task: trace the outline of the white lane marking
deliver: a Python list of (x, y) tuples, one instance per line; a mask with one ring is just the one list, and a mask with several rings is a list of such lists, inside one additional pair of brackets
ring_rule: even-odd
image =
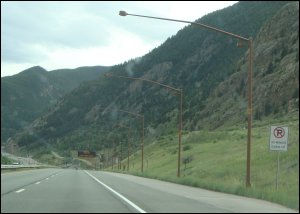
[(40, 184), (40, 182), (36, 182), (35, 184)]
[(17, 191), (15, 192), (18, 193), (19, 193), (25, 190), (26, 189), (21, 189)]
[(86, 173), (99, 183), (113, 193), (122, 199), (127, 203), (133, 207), (134, 208), (141, 213), (148, 213), (142, 209), (128, 199), (108, 186), (102, 182), (100, 181), (95, 177), (88, 172), (86, 170), (85, 173)]

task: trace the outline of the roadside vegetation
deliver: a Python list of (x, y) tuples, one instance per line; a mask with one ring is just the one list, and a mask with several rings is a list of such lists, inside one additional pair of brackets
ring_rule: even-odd
[[(116, 162), (112, 169), (111, 162), (111, 150), (105, 150), (105, 160), (100, 161), (99, 157), (95, 158), (78, 158), (75, 150), (65, 153), (61, 151), (59, 154), (65, 157), (63, 159), (50, 150), (39, 153), (34, 158), (44, 163), (64, 167), (70, 165), (75, 168), (98, 170), (105, 170), (158, 179), (191, 186), (197, 187), (271, 201), (295, 209), (299, 209), (299, 118), (298, 111), (292, 115), (275, 118), (271, 117), (253, 121), (251, 152), (251, 188), (246, 188), (246, 158), (247, 136), (247, 123), (233, 125), (212, 130), (188, 131), (183, 131), (182, 136), (181, 165), (180, 178), (177, 177), (178, 149), (178, 133), (163, 135), (158, 137), (145, 139), (144, 154), (144, 170), (141, 174), (141, 151), (139, 147), (140, 143), (139, 137), (135, 137), (132, 147), (136, 150), (130, 157), (130, 164), (129, 171), (127, 171), (127, 149), (125, 144), (123, 150), (123, 160), (120, 168)], [(269, 150), (270, 125), (286, 126), (289, 128), (288, 151), (279, 152), (279, 163), (278, 188), (276, 189), (277, 160), (278, 152)], [(120, 150), (119, 146), (114, 152), (115, 154)]]
[[(252, 132), (251, 159), (251, 188), (245, 188), (246, 178), (246, 157), (247, 135), (247, 128), (239, 125), (212, 131), (205, 130), (190, 132), (184, 132), (182, 139), (181, 177), (177, 178), (178, 142), (178, 134), (163, 136), (152, 142), (147, 142), (144, 151), (144, 172), (141, 174), (141, 154), (140, 150), (130, 157), (130, 171), (117, 169), (115, 164), (114, 171), (152, 178), (223, 192), (246, 196), (271, 201), (295, 209), (299, 209), (299, 119), (297, 114), (293, 116), (272, 120), (267, 118), (263, 121), (254, 121)], [(279, 155), (280, 164), (279, 168), (278, 185), (278, 189), (276, 189), (277, 156), (278, 152), (269, 150), (270, 125), (280, 125), (289, 127), (288, 151), (282, 151)], [(123, 166), (127, 164), (127, 158), (122, 161)], [(111, 171), (111, 166), (106, 169)]]
[(8, 165), (14, 163), (12, 162), (16, 162), (15, 161), (9, 158), (4, 156), (1, 154), (1, 164), (5, 164)]

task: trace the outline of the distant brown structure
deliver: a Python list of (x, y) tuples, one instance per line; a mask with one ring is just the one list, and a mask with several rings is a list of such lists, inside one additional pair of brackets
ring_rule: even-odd
[(96, 152), (87, 150), (82, 150), (78, 151), (78, 157), (96, 157)]

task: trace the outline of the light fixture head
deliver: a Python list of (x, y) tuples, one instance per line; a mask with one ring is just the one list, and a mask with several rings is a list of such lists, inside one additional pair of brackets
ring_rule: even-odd
[(119, 15), (122, 16), (127, 16), (128, 15), (127, 12), (123, 11), (119, 11)]

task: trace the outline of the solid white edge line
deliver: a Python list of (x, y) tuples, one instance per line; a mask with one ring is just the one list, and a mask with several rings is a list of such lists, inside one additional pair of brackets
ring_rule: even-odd
[(84, 172), (85, 172), (95, 180), (106, 188), (113, 193), (122, 199), (127, 203), (133, 207), (134, 208), (141, 213), (148, 213), (142, 209), (128, 199), (108, 186), (99, 180), (88, 172), (84, 170)]
[(17, 191), (15, 192), (18, 193), (19, 193), (25, 190), (26, 189), (21, 189)]

